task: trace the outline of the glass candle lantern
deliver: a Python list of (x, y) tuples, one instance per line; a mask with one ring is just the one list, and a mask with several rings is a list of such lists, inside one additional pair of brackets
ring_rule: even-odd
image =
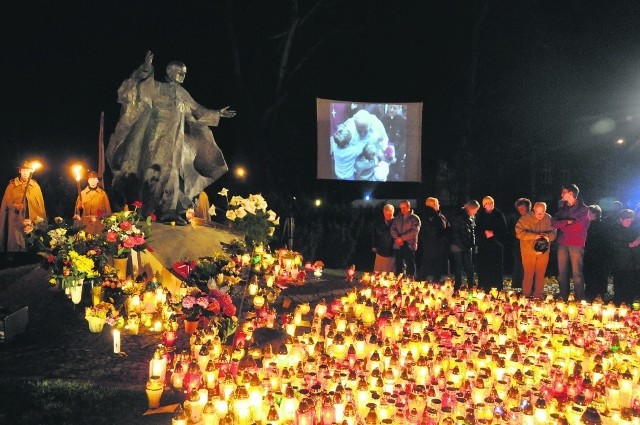
[(140, 318), (138, 314), (136, 313), (130, 313), (127, 320), (127, 325), (129, 330), (132, 335), (137, 335), (139, 331)]
[(183, 384), (185, 373), (184, 369), (181, 362), (177, 362), (175, 366), (173, 372), (171, 376), (171, 386), (176, 390), (182, 390)]
[(183, 404), (178, 404), (178, 406), (174, 412), (173, 417), (172, 415), (171, 425), (187, 425), (188, 421), (188, 417), (182, 405)]
[(151, 360), (149, 366), (149, 377), (156, 376), (160, 377), (161, 381), (164, 383), (165, 379), (166, 371), (167, 366), (166, 359), (163, 354), (159, 349), (154, 352), (154, 356)]
[(155, 409), (160, 407), (160, 401), (163, 391), (163, 383), (159, 376), (151, 376), (146, 384), (146, 392), (148, 400), (148, 407), (151, 409)]

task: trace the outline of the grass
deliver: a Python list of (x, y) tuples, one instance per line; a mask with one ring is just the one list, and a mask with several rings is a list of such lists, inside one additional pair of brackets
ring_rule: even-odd
[[(144, 391), (136, 391), (61, 380), (36, 380), (8, 378), (0, 380), (0, 423), (5, 424), (38, 425), (54, 425), (148, 424), (160, 424), (167, 425), (171, 423), (171, 414), (143, 415), (147, 408), (147, 399)], [(163, 394), (162, 405), (169, 404)]]

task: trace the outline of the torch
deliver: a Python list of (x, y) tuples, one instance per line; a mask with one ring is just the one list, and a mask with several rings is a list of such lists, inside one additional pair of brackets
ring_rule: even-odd
[(82, 175), (82, 171), (84, 167), (78, 163), (72, 166), (71, 170), (73, 174), (76, 181), (76, 186), (77, 190), (78, 200), (76, 203), (74, 214), (77, 215), (81, 215), (82, 205), (81, 191), (80, 186), (80, 182)]
[(41, 168), (41, 163), (37, 161), (33, 161), (30, 166), (31, 170), (24, 189), (22, 199), (22, 203), (23, 207), (22, 212), (24, 215), (25, 210), (24, 206), (26, 205), (26, 201), (27, 193), (30, 183), (31, 180), (34, 173), (37, 169)]

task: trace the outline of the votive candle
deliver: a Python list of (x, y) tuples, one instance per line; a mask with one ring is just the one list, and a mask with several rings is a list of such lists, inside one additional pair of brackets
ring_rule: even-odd
[(114, 329), (113, 332), (113, 349), (114, 353), (119, 354), (121, 350), (121, 348), (120, 331), (118, 329)]

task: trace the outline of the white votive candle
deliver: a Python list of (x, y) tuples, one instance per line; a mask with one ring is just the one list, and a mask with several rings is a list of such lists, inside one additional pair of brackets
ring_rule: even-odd
[(121, 342), (120, 337), (120, 332), (118, 329), (114, 329), (113, 332), (113, 350), (116, 354), (120, 353)]

